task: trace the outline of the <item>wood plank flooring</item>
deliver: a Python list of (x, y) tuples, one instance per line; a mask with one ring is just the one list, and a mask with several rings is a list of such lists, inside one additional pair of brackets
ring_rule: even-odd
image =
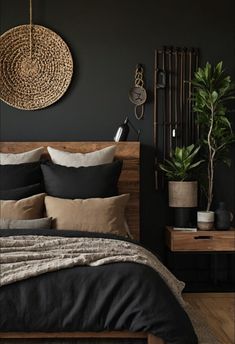
[(216, 337), (220, 340), (222, 344), (235, 344), (235, 293), (184, 293), (184, 299), (190, 303), (194, 308), (198, 309), (201, 314), (205, 318), (212, 329)]

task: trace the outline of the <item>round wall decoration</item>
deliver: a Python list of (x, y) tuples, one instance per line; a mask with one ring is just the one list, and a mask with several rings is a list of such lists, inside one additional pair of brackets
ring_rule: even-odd
[(0, 36), (0, 98), (8, 104), (16, 108), (27, 110), (34, 110), (43, 108), (52, 104), (62, 97), (70, 84), (73, 72), (73, 60), (69, 49), (67, 45), (59, 35), (47, 28), (39, 25), (31, 24), (27, 25), (22, 25), (11, 29)]

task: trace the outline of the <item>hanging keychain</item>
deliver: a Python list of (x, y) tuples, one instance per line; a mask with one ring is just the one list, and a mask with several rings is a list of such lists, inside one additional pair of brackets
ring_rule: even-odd
[(136, 66), (135, 73), (135, 77), (134, 86), (129, 92), (129, 100), (134, 104), (135, 104), (134, 112), (135, 116), (138, 120), (143, 119), (144, 115), (144, 103), (146, 102), (147, 98), (147, 93), (145, 88), (144, 87), (144, 72), (143, 68), (140, 64)]

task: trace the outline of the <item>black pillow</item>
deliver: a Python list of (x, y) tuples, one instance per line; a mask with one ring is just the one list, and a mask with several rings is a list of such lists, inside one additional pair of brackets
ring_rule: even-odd
[(0, 190), (8, 190), (17, 188), (34, 184), (41, 183), (42, 181), (42, 174), (40, 164), (42, 163), (38, 162), (35, 162), (31, 163), (26, 163), (14, 165), (0, 165)]
[(102, 198), (114, 196), (118, 194), (117, 184), (122, 168), (122, 161), (115, 161), (113, 163), (87, 167), (67, 167), (47, 162), (41, 166), (44, 178), (44, 184), (46, 193), (50, 196), (71, 199), (82, 199), (100, 197)]
[(43, 188), (41, 184), (37, 183), (39, 184), (35, 184), (27, 186), (14, 189), (4, 190), (0, 190), (0, 200), (20, 200), (20, 199), (29, 197), (43, 192)]

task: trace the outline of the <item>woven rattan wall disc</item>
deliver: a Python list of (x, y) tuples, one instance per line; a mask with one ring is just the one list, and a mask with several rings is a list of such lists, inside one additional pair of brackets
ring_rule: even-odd
[(70, 84), (73, 72), (73, 60), (69, 49), (67, 45), (59, 35), (47, 28), (37, 25), (22, 25), (11, 29), (0, 36), (0, 98), (8, 104), (16, 108), (27, 110), (32, 110), (44, 108), (56, 102), (65, 92)]

